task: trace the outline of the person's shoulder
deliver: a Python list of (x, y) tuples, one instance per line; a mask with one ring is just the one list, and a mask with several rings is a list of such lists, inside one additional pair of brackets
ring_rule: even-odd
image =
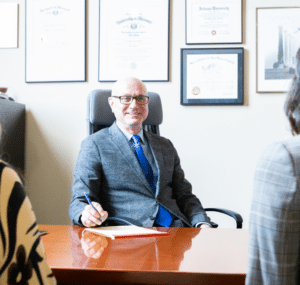
[(286, 139), (281, 142), (287, 149), (290, 153), (299, 155), (300, 157), (300, 135), (297, 135)]
[(281, 169), (280, 172), (286, 170), (286, 172), (293, 171), (292, 169), (295, 168), (298, 174), (298, 165), (300, 165), (300, 136), (295, 136), (293, 137), (289, 137), (282, 140), (276, 141), (270, 144), (265, 148), (260, 157), (257, 167), (259, 169), (269, 168), (272, 167), (272, 169), (276, 168)]
[(88, 136), (83, 140), (85, 141), (96, 141), (101, 140), (106, 137), (109, 133), (109, 127), (102, 129)]
[(7, 181), (16, 182), (20, 182), (21, 184), (21, 181), (18, 175), (15, 170), (11, 168), (8, 164), (1, 160), (0, 161), (0, 166), (2, 170), (1, 177), (1, 178)]
[(295, 156), (299, 156), (300, 158), (300, 135), (298, 135), (296, 136), (288, 137), (282, 140), (276, 141), (268, 145), (264, 151), (265, 154), (272, 153), (278, 153), (282, 152), (283, 153), (287, 153), (290, 155)]
[(170, 144), (171, 142), (170, 140), (162, 136), (152, 133), (153, 132), (144, 131), (144, 135), (145, 133), (148, 139), (149, 138), (151, 140), (159, 141), (161, 143), (165, 143)]

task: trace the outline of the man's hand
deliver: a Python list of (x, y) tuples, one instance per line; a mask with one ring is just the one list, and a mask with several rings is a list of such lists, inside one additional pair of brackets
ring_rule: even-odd
[[(96, 202), (92, 202), (93, 206), (97, 209), (96, 210), (90, 205), (86, 205), (86, 206), (83, 212), (82, 211), (81, 220), (82, 224), (86, 227), (92, 227), (97, 225), (101, 225), (107, 218), (108, 217), (108, 213), (102, 209), (101, 205), (100, 204)], [(100, 221), (99, 217), (101, 218), (102, 222)]]
[(98, 259), (102, 254), (105, 248), (107, 247), (108, 243), (107, 239), (104, 236), (98, 235), (84, 230), (81, 240), (82, 247), (86, 256), (91, 258)]

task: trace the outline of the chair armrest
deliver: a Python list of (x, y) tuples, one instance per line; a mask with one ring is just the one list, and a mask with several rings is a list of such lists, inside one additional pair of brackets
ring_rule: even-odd
[(203, 210), (208, 211), (213, 211), (222, 213), (227, 215), (230, 216), (235, 219), (237, 226), (237, 228), (242, 228), (243, 219), (241, 215), (233, 211), (227, 209), (215, 208), (206, 208)]

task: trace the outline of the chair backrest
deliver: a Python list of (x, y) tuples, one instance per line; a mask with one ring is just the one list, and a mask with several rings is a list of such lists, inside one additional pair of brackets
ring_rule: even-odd
[[(108, 99), (111, 95), (111, 90), (105, 89), (97, 89), (89, 93), (87, 101), (87, 131), (88, 135), (92, 134), (96, 132), (101, 129), (108, 127), (115, 121), (115, 117), (108, 103)], [(159, 135), (159, 126), (162, 122), (163, 118), (162, 106), (160, 97), (157, 93), (153, 92), (148, 92), (148, 96), (150, 97), (149, 104), (149, 112), (148, 116), (144, 122), (143, 121), (143, 126), (145, 130), (155, 133)]]

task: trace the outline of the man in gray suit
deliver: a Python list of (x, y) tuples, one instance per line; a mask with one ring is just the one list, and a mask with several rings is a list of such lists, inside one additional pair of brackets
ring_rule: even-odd
[[(171, 142), (167, 139), (143, 130), (142, 125), (148, 114), (148, 98), (146, 86), (138, 78), (126, 78), (116, 82), (113, 87), (112, 94), (108, 102), (116, 118), (116, 122), (111, 126), (87, 137), (82, 143), (74, 175), (71, 204), (69, 210), (70, 218), (74, 224), (89, 227), (100, 225), (108, 216), (125, 217), (139, 221), (144, 226), (149, 227), (153, 226), (190, 227), (210, 227), (210, 220), (207, 216), (198, 198), (192, 194), (191, 184), (185, 179), (178, 155)], [(88, 204), (84, 196), (85, 193), (89, 195), (95, 208)]]

